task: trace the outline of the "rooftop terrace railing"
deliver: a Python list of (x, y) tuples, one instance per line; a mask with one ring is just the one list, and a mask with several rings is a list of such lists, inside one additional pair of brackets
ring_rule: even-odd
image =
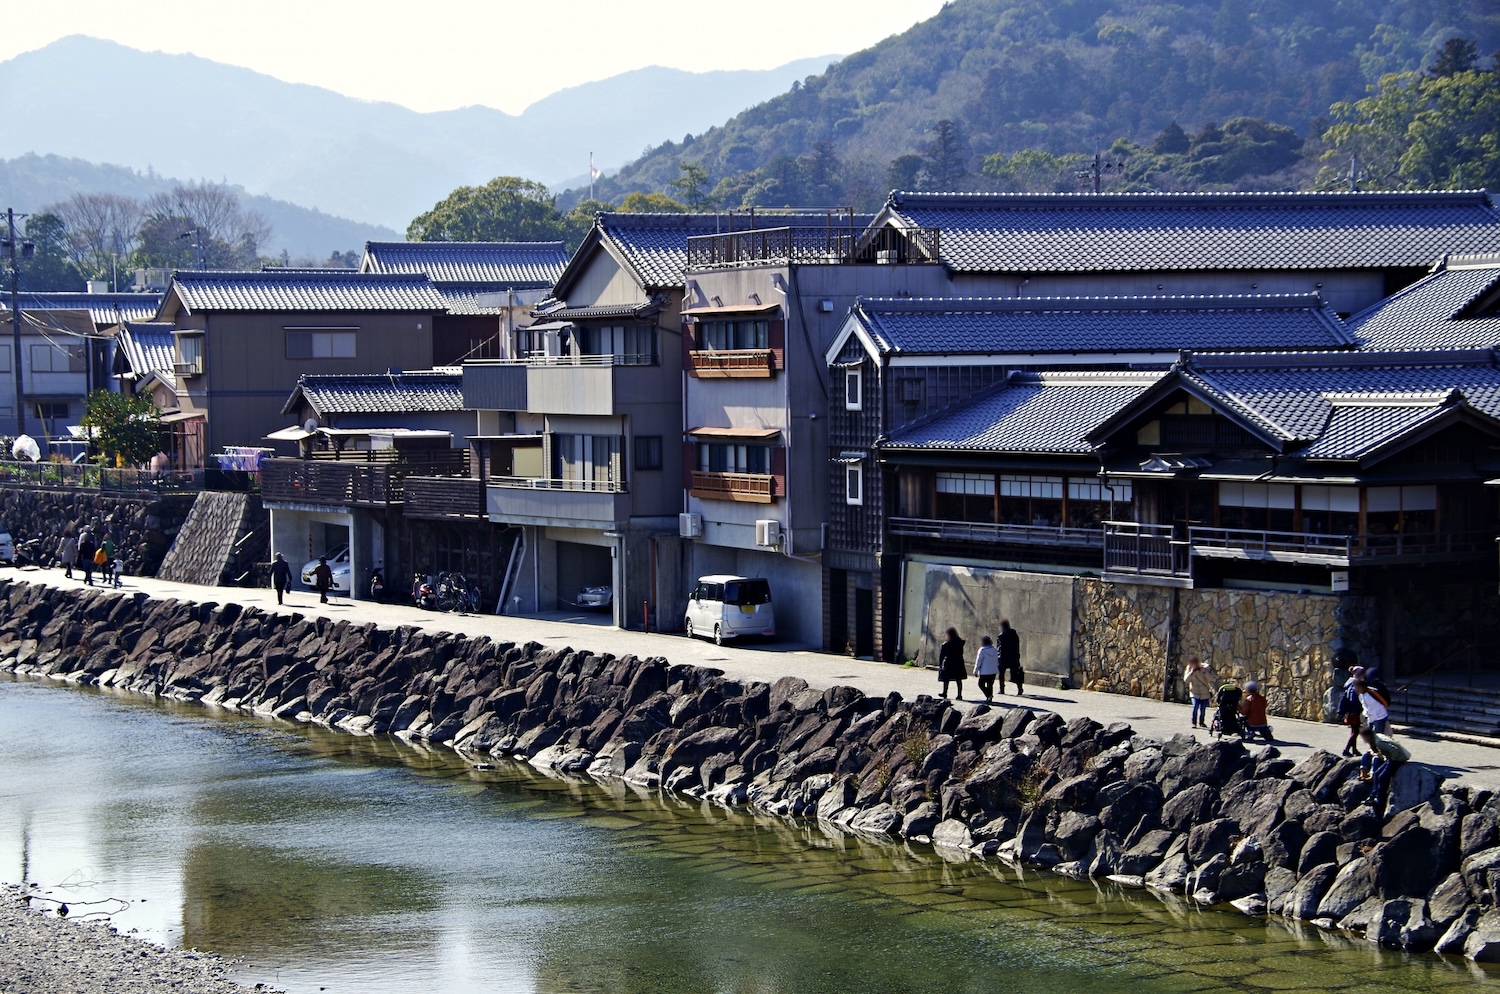
[(177, 493), (201, 490), (204, 486), (204, 471), (160, 471), (107, 467), (90, 464), (35, 462), (0, 462), (0, 487), (16, 487), (32, 489), (77, 489), (126, 494)]
[(914, 229), (901, 232), (883, 229), (867, 240), (858, 229), (830, 225), (825, 227), (803, 226), (751, 229), (688, 238), (688, 270), (764, 264), (836, 264), (869, 263), (873, 264), (928, 263), (938, 261), (941, 233), (938, 229)]

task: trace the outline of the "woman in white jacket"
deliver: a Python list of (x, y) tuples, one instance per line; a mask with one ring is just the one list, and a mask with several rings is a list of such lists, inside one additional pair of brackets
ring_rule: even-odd
[(979, 687), (987, 702), (992, 702), (995, 683), (999, 672), (999, 661), (997, 649), (989, 635), (981, 636), (981, 644), (975, 660), (974, 669)]

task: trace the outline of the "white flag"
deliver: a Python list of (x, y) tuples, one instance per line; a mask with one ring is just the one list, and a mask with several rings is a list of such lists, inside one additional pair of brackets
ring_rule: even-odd
[(594, 164), (593, 156), (591, 152), (589, 168), (591, 180), (597, 180), (602, 174), (600, 169)]

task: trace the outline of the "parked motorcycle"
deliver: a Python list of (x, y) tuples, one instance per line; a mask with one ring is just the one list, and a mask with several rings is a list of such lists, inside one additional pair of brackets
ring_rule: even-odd
[(57, 562), (49, 541), (38, 535), (37, 537), (17, 543), (14, 548), (14, 561), (16, 566), (29, 566), (48, 567)]
[(378, 566), (372, 570), (369, 592), (370, 599), (377, 603), (383, 601), (385, 583), (382, 571)]
[(430, 575), (418, 572), (414, 576), (412, 591), (412, 600), (415, 605), (424, 610), (434, 610), (437, 606), (437, 589)]

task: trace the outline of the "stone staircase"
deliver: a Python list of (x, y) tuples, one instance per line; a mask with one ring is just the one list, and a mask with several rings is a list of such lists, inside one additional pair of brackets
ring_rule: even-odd
[(1500, 746), (1500, 689), (1487, 687), (1473, 687), (1434, 682), (1430, 680), (1412, 684), (1404, 690), (1395, 690), (1391, 709), (1393, 721), (1421, 733), (1467, 740), (1472, 739), (1492, 740)]
[(245, 585), (260, 580), (258, 568), (268, 557), (269, 535), (268, 517), (258, 494), (205, 491), (200, 493), (156, 574), (161, 579), (211, 586)]

